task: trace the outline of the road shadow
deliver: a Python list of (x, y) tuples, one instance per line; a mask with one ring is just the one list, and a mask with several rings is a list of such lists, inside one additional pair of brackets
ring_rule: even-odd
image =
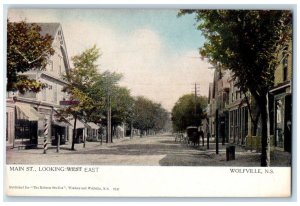
[(192, 155), (186, 155), (188, 154), (180, 155), (167, 155), (162, 159), (159, 161), (159, 165), (164, 166), (202, 166), (219, 167), (230, 166), (251, 167), (255, 167), (259, 166), (259, 158), (260, 160), (259, 154), (246, 155), (236, 154), (236, 160), (228, 161), (226, 161), (226, 153), (224, 152), (218, 154), (218, 155), (214, 153), (210, 153), (202, 152), (201, 150), (201, 153)]
[[(190, 149), (192, 148), (188, 148), (184, 145), (178, 143), (174, 143), (171, 139), (170, 141), (166, 140), (162, 140), (153, 143), (147, 144), (128, 144), (112, 145), (107, 148), (96, 148), (94, 149), (77, 151), (76, 154), (92, 154), (113, 155), (167, 155), (183, 155), (186, 153), (190, 153), (194, 151)], [(71, 155), (73, 154), (69, 154), (67, 155)]]

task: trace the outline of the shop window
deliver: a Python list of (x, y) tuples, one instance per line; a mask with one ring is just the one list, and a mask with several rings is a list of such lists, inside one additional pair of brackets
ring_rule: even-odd
[(283, 147), (284, 141), (284, 108), (283, 101), (280, 99), (279, 99), (275, 101), (275, 142), (276, 146), (281, 147)]

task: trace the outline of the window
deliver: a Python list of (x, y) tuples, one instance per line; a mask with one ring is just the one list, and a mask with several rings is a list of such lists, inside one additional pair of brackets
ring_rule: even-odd
[(52, 100), (55, 104), (57, 101), (57, 84), (54, 84), (53, 89), (53, 98)]
[(8, 125), (9, 119), (9, 115), (7, 111), (6, 113), (6, 140), (7, 142), (9, 138), (8, 137), (9, 132), (8, 131), (9, 125), (8, 127), (9, 123)]
[(288, 75), (288, 57), (285, 57), (283, 60), (283, 81), (287, 81)]
[(286, 46), (283, 51), (282, 54), (282, 58), (283, 58), (282, 62), (283, 68), (283, 81), (286, 81), (288, 76), (288, 57), (287, 50), (288, 52), (288, 47)]
[(36, 98), (36, 94), (37, 93), (33, 92), (27, 91), (29, 92), (26, 92), (23, 94), (20, 93), (19, 96), (25, 98), (30, 98), (35, 99)]
[(63, 57), (59, 56), (59, 76), (62, 72), (62, 58)]
[(275, 146), (280, 147), (284, 147), (284, 103), (283, 99), (277, 99), (275, 102)]
[(49, 63), (49, 67), (50, 71), (53, 71), (53, 61), (51, 60), (50, 59), (48, 65)]
[(42, 88), (42, 101), (46, 101), (46, 89), (48, 88), (44, 88), (43, 90)]

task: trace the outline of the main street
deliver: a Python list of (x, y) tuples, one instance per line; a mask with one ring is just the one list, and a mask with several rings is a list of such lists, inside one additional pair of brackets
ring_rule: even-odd
[[(215, 154), (214, 143), (211, 143), (209, 151), (206, 149), (206, 145), (198, 147), (188, 146), (182, 143), (174, 141), (174, 137), (170, 134), (163, 134), (163, 135), (139, 137), (119, 139), (110, 144), (103, 143), (102, 145), (98, 142), (86, 142), (86, 146), (84, 149), (82, 144), (75, 144), (75, 151), (70, 150), (70, 145), (62, 145), (58, 154), (55, 147), (49, 147), (47, 154), (43, 154), (43, 149), (37, 149), (19, 150), (16, 148), (7, 150), (7, 164), (37, 164), (41, 165), (58, 164), (81, 165), (129, 165), (152, 166), (238, 166), (260, 166), (260, 154), (255, 152), (247, 151), (239, 147), (236, 148), (236, 160), (226, 161), (226, 146), (219, 145), (219, 155)], [(280, 155), (274, 156), (273, 165), (280, 166), (288, 166), (290, 158)]]

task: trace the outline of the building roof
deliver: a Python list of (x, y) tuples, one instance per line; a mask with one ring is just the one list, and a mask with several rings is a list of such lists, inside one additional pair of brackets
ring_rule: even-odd
[[(50, 23), (34, 23), (41, 27), (41, 29), (40, 34), (44, 36), (44, 35), (48, 34), (54, 38), (57, 34), (58, 31), (61, 26), (61, 24), (57, 22), (54, 22)], [(61, 30), (61, 34), (63, 41), (64, 46), (63, 47), (63, 53), (67, 67), (66, 67), (67, 69), (70, 68), (70, 65), (67, 53), (67, 50), (65, 45), (65, 41), (63, 35), (62, 28)]]
[(35, 23), (41, 27), (41, 32), (40, 32), (42, 36), (43, 34), (43, 36), (47, 34), (48, 34), (53, 37), (55, 37), (57, 31), (60, 26), (60, 23)]
[(87, 122), (87, 125), (91, 127), (91, 129), (99, 129), (100, 127), (94, 123), (92, 122)]

